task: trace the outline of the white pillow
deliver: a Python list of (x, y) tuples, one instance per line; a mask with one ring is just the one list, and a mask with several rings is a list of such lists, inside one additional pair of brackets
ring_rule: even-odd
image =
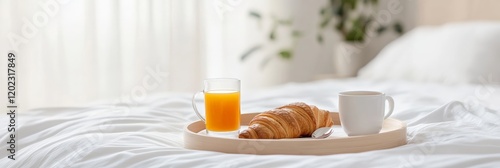
[(467, 22), (463, 23), (454, 23), (448, 24), (438, 27), (422, 27), (416, 28), (406, 34), (388, 45), (367, 65), (361, 69), (358, 75), (360, 78), (380, 80), (395, 79), (400, 79), (412, 81), (423, 82), (456, 83), (484, 83), (486, 78), (500, 79), (500, 22)]

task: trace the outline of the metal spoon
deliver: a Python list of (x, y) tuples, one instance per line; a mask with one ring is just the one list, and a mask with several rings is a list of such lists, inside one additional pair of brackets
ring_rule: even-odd
[(311, 137), (317, 139), (321, 139), (329, 137), (329, 136), (334, 132), (333, 127), (333, 126), (331, 127), (323, 127), (319, 128), (312, 133)]

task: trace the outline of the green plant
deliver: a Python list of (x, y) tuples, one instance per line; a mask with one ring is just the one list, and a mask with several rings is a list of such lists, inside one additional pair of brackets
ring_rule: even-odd
[[(321, 17), (319, 26), (320, 30), (316, 38), (319, 43), (323, 42), (324, 38), (322, 34), (330, 25), (343, 37), (343, 40), (353, 42), (365, 42), (368, 28), (374, 21), (374, 11), (378, 4), (378, 0), (330, 0), (327, 6), (321, 8), (319, 11)], [(264, 17), (260, 12), (254, 10), (249, 12), (249, 17), (254, 18), (261, 26), (264, 19), (271, 19), (272, 25), (268, 32), (265, 33), (270, 44), (276, 43), (279, 38), (277, 31), (284, 28), (288, 29), (292, 29), (292, 19), (279, 19), (273, 16)], [(296, 40), (303, 35), (301, 32), (296, 30), (291, 30), (292, 41), (289, 47), (280, 48), (276, 51), (274, 51), (268, 56), (263, 59), (261, 65), (261, 69), (266, 66), (270, 59), (275, 58), (274, 56), (278, 56), (284, 60), (288, 60), (292, 59), (294, 55), (293, 50)], [(375, 30), (379, 35), (390, 28), (401, 35), (403, 32), (403, 27), (400, 22), (395, 22), (390, 25), (376, 25)], [(241, 61), (244, 61), (256, 52), (264, 48), (264, 44), (257, 44), (244, 52), (241, 56)], [(362, 13), (357, 9), (361, 7), (369, 8), (367, 11), (361, 9)]]
[[(336, 23), (333, 23), (333, 27), (342, 37), (344, 41), (355, 42), (364, 42), (366, 39), (366, 35), (369, 27), (374, 21), (374, 16), (375, 16), (373, 12), (377, 6), (379, 0), (330, 0), (327, 6), (321, 8), (319, 12), (321, 17), (321, 21), (319, 25), (322, 30), (326, 29), (332, 22), (336, 21)], [(400, 22), (396, 22), (391, 25), (380, 25), (374, 29), (379, 35), (385, 31), (391, 26), (397, 33), (402, 34), (403, 32), (403, 27)], [(322, 31), (321, 30), (317, 37), (317, 41), (322, 44), (323, 38)], [(363, 9), (365, 10), (358, 10), (358, 8)]]
[[(271, 23), (272, 23), (271, 27), (268, 32), (266, 32), (267, 37), (268, 41), (272, 44), (277, 42), (281, 37), (279, 37), (277, 31), (280, 29), (291, 29), (293, 23), (291, 19), (279, 19), (273, 16), (269, 17), (266, 17), (260, 14), (260, 12), (254, 10), (249, 12), (249, 16), (253, 18), (261, 25), (264, 19), (271, 19)], [(274, 51), (262, 60), (260, 67), (264, 68), (270, 60), (276, 56), (282, 59), (286, 60), (290, 60), (294, 55), (293, 51), (293, 47), (297, 38), (301, 36), (301, 32), (296, 30), (292, 30), (290, 35), (293, 41), (292, 41), (290, 46), (277, 49), (278, 50)], [(244, 61), (255, 52), (264, 48), (264, 44), (257, 44), (246, 51), (240, 57), (241, 61)]]

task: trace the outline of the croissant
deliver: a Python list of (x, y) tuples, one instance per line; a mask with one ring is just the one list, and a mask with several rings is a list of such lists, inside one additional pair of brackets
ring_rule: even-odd
[(334, 125), (328, 111), (319, 109), (315, 106), (300, 102), (297, 102), (270, 110), (257, 115), (250, 121), (248, 129), (244, 130), (239, 134), (239, 138), (254, 139), (278, 139), (287, 138), (310, 137), (315, 130), (321, 127), (328, 127)]

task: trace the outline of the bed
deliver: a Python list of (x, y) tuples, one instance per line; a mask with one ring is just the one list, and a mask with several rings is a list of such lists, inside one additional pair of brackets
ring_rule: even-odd
[[(150, 95), (144, 101), (124, 103), (117, 101), (94, 104), (80, 108), (47, 108), (30, 110), (19, 114), (17, 151), (15, 162), (7, 158), (6, 145), (2, 146), (2, 156), (0, 162), (1, 167), (499, 167), (500, 161), (500, 99), (499, 49), (491, 46), (499, 46), (498, 39), (500, 32), (500, 23), (480, 23), (451, 24), (436, 28), (428, 27), (418, 28), (392, 43), (382, 51), (380, 55), (362, 70), (358, 78), (321, 80), (305, 83), (291, 83), (264, 90), (253, 92), (242, 92), (242, 113), (259, 112), (293, 102), (300, 101), (333, 111), (338, 109), (338, 92), (348, 90), (375, 90), (384, 92), (394, 97), (396, 106), (392, 117), (406, 122), (408, 143), (400, 147), (366, 152), (318, 156), (310, 155), (269, 155), (231, 154), (185, 149), (183, 145), (183, 130), (186, 125), (198, 119), (191, 107), (191, 93), (175, 93)], [(3, 134), (1, 141), (5, 144), (10, 138)], [(428, 43), (438, 40), (440, 47), (434, 47), (436, 43)], [(485, 45), (469, 45), (470, 41)], [(461, 36), (462, 40), (458, 41), (452, 37)], [(471, 32), (478, 33), (473, 36), (465, 36)]]
[[(405, 121), (408, 125), (408, 144), (397, 148), (359, 153), (318, 156), (230, 154), (205, 151), (188, 150), (183, 147), (183, 127), (198, 119), (191, 109), (190, 94), (152, 95), (146, 100), (135, 105), (119, 104), (104, 104), (83, 108), (50, 108), (33, 110), (19, 115), (19, 149), (16, 161), (2, 157), (0, 164), (12, 167), (312, 167), (468, 167), (472, 166), (483, 167), (494, 167), (500, 165), (500, 102), (500, 86), (467, 84), (463, 85), (419, 84), (401, 81), (379, 81), (356, 79), (343, 80), (325, 80), (308, 83), (292, 83), (256, 93), (244, 93), (242, 99), (242, 109), (244, 113), (261, 111), (279, 106), (289, 102), (302, 101), (313, 104), (325, 109), (337, 110), (337, 92), (344, 90), (357, 90), (362, 89), (379, 90), (393, 96), (396, 101), (396, 106), (393, 117)], [(475, 95), (491, 89), (496, 94)], [(7, 141), (6, 137), (2, 137), (2, 141)]]

